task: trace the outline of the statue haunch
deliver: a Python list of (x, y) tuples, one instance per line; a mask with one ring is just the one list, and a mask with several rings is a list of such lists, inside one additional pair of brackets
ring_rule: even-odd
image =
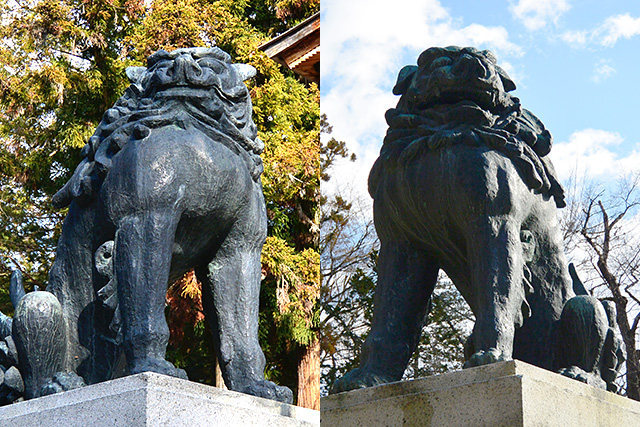
[[(265, 360), (258, 342), (258, 304), (261, 276), (260, 252), (266, 237), (267, 219), (260, 178), (262, 142), (257, 137), (250, 96), (243, 81), (256, 74), (252, 66), (231, 63), (230, 56), (218, 48), (192, 48), (158, 52), (148, 57), (147, 66), (126, 69), (131, 85), (112, 108), (108, 110), (82, 152), (83, 158), (70, 180), (52, 199), (57, 207), (69, 206), (47, 288), (60, 302), (65, 341), (60, 372), (80, 375), (89, 384), (122, 375), (150, 371), (185, 378), (187, 374), (164, 359), (169, 333), (165, 317), (165, 297), (168, 284), (193, 267), (203, 286), (203, 305), (214, 336), (214, 342), (225, 382), (229, 389), (290, 403), (292, 392), (263, 379)], [(40, 380), (46, 393), (68, 388), (65, 375), (56, 375), (48, 382)]]
[(516, 358), (604, 388), (615, 389), (613, 378), (622, 361), (621, 342), (601, 303), (593, 297), (575, 295), (574, 287), (585, 293), (580, 283), (570, 278), (555, 210), (565, 205), (563, 191), (548, 157), (553, 139), (535, 115), (520, 106), (519, 99), (509, 94), (516, 86), (490, 52), (467, 48), (430, 48), (421, 54), (416, 65), (402, 68), (393, 94), (402, 95), (396, 108), (385, 113), (389, 127), (380, 155), (369, 176), (369, 191), (374, 200), (374, 222), (381, 242), (372, 329), (362, 348), (361, 366), (336, 382), (332, 391), (336, 392), (400, 380), (419, 339), (440, 268), (446, 272), (470, 306), (477, 320), (466, 346), (466, 367)]

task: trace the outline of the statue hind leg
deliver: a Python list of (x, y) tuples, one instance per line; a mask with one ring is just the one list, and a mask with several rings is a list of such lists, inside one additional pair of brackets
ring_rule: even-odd
[(164, 309), (170, 269), (175, 230), (180, 216), (176, 209), (159, 209), (126, 216), (119, 221), (114, 244), (114, 271), (117, 282), (118, 297), (122, 319), (123, 337), (123, 344), (129, 374), (133, 374), (150, 371), (186, 379), (186, 373), (165, 360), (166, 348), (169, 337), (169, 329), (166, 322)]
[(266, 219), (262, 197), (256, 194), (252, 205), (245, 211), (245, 215), (236, 221), (210, 262), (196, 270), (197, 277), (203, 284), (203, 304), (207, 320), (211, 326), (217, 354), (224, 380), (228, 388), (232, 390), (287, 403), (292, 403), (293, 396), (291, 390), (273, 383), (264, 379), (265, 358), (258, 340), (259, 306), (259, 298), (261, 282), (261, 267), (260, 256), (266, 233)]
[[(76, 372), (84, 377), (90, 383), (102, 381), (110, 378), (107, 371), (119, 354), (116, 345), (103, 345), (108, 339), (108, 322), (104, 325), (102, 309), (96, 302), (96, 291), (106, 283), (100, 282), (103, 278), (96, 274), (94, 267), (94, 252), (97, 247), (112, 236), (113, 230), (104, 220), (100, 221), (100, 205), (98, 200), (87, 206), (81, 206), (73, 202), (65, 219), (57, 247), (55, 260), (49, 273), (47, 290), (55, 295), (60, 302), (65, 322), (67, 345), (65, 361), (65, 369), (70, 372)], [(100, 227), (95, 226), (100, 222), (106, 225)]]
[(348, 373), (334, 384), (331, 391), (333, 393), (371, 386), (400, 380), (417, 346), (426, 318), (428, 303), (437, 281), (439, 266), (435, 259), (422, 250), (415, 249), (410, 242), (402, 240), (391, 240), (382, 238), (378, 262), (378, 279), (375, 291), (373, 320), (370, 334), (363, 345), (360, 367)]

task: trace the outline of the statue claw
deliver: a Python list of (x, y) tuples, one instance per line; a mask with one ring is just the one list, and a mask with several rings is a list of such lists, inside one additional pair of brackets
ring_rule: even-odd
[(272, 382), (267, 380), (261, 380), (246, 388), (243, 392), (255, 396), (278, 401), (283, 403), (292, 404), (293, 400), (293, 392), (288, 388), (283, 386), (279, 386)]
[(467, 368), (486, 365), (503, 361), (511, 360), (511, 358), (506, 356), (499, 350), (495, 348), (491, 348), (487, 351), (481, 350), (475, 353), (465, 362), (463, 367)]
[(346, 374), (335, 382), (331, 388), (330, 394), (333, 394), (358, 389), (385, 384), (396, 381), (396, 379), (385, 377), (368, 372), (360, 368), (356, 368)]

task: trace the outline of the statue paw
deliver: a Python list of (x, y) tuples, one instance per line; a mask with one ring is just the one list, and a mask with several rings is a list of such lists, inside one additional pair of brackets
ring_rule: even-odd
[(503, 361), (511, 360), (511, 358), (506, 356), (499, 350), (495, 348), (491, 348), (487, 351), (482, 350), (475, 353), (466, 361), (463, 367), (467, 368), (486, 365)]
[(4, 371), (4, 375), (0, 375), (0, 377), (4, 377), (0, 381), (0, 406), (24, 400), (25, 385), (21, 374), (15, 365), (5, 371), (4, 367), (0, 372)]
[(351, 390), (363, 388), (385, 384), (396, 381), (396, 379), (374, 374), (358, 368), (354, 369), (355, 370), (350, 371), (334, 383), (330, 390), (330, 394), (333, 394)]
[(568, 368), (563, 368), (558, 371), (561, 375), (568, 377), (593, 386), (599, 388), (607, 390), (607, 383), (602, 379), (598, 373), (588, 372), (577, 366), (572, 366)]
[(42, 396), (58, 393), (82, 387), (86, 385), (83, 378), (74, 373), (64, 372), (59, 372), (54, 374), (54, 376), (42, 386), (40, 394)]
[(129, 365), (129, 374), (132, 375), (145, 372), (153, 372), (178, 378), (188, 380), (188, 377), (186, 373), (183, 369), (176, 368), (173, 364), (163, 359), (148, 358), (148, 359), (141, 360)]
[(245, 388), (243, 392), (251, 395), (290, 404), (293, 404), (293, 393), (288, 387), (280, 386), (268, 380), (261, 380)]

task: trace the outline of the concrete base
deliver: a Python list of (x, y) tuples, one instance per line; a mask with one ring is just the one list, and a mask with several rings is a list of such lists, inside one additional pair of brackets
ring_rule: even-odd
[(54, 427), (92, 427), (187, 426), (191, 427), (218, 426), (236, 427), (241, 426), (296, 426), (319, 427), (319, 412), (229, 391), (153, 373), (143, 373), (40, 398), (18, 403), (0, 408), (0, 426), (5, 427)]
[(629, 426), (640, 427), (640, 403), (519, 361), (509, 361), (411, 381), (402, 382), (337, 394), (321, 399), (321, 427), (376, 426), (487, 426), (495, 427), (570, 426), (582, 427), (591, 426)]

